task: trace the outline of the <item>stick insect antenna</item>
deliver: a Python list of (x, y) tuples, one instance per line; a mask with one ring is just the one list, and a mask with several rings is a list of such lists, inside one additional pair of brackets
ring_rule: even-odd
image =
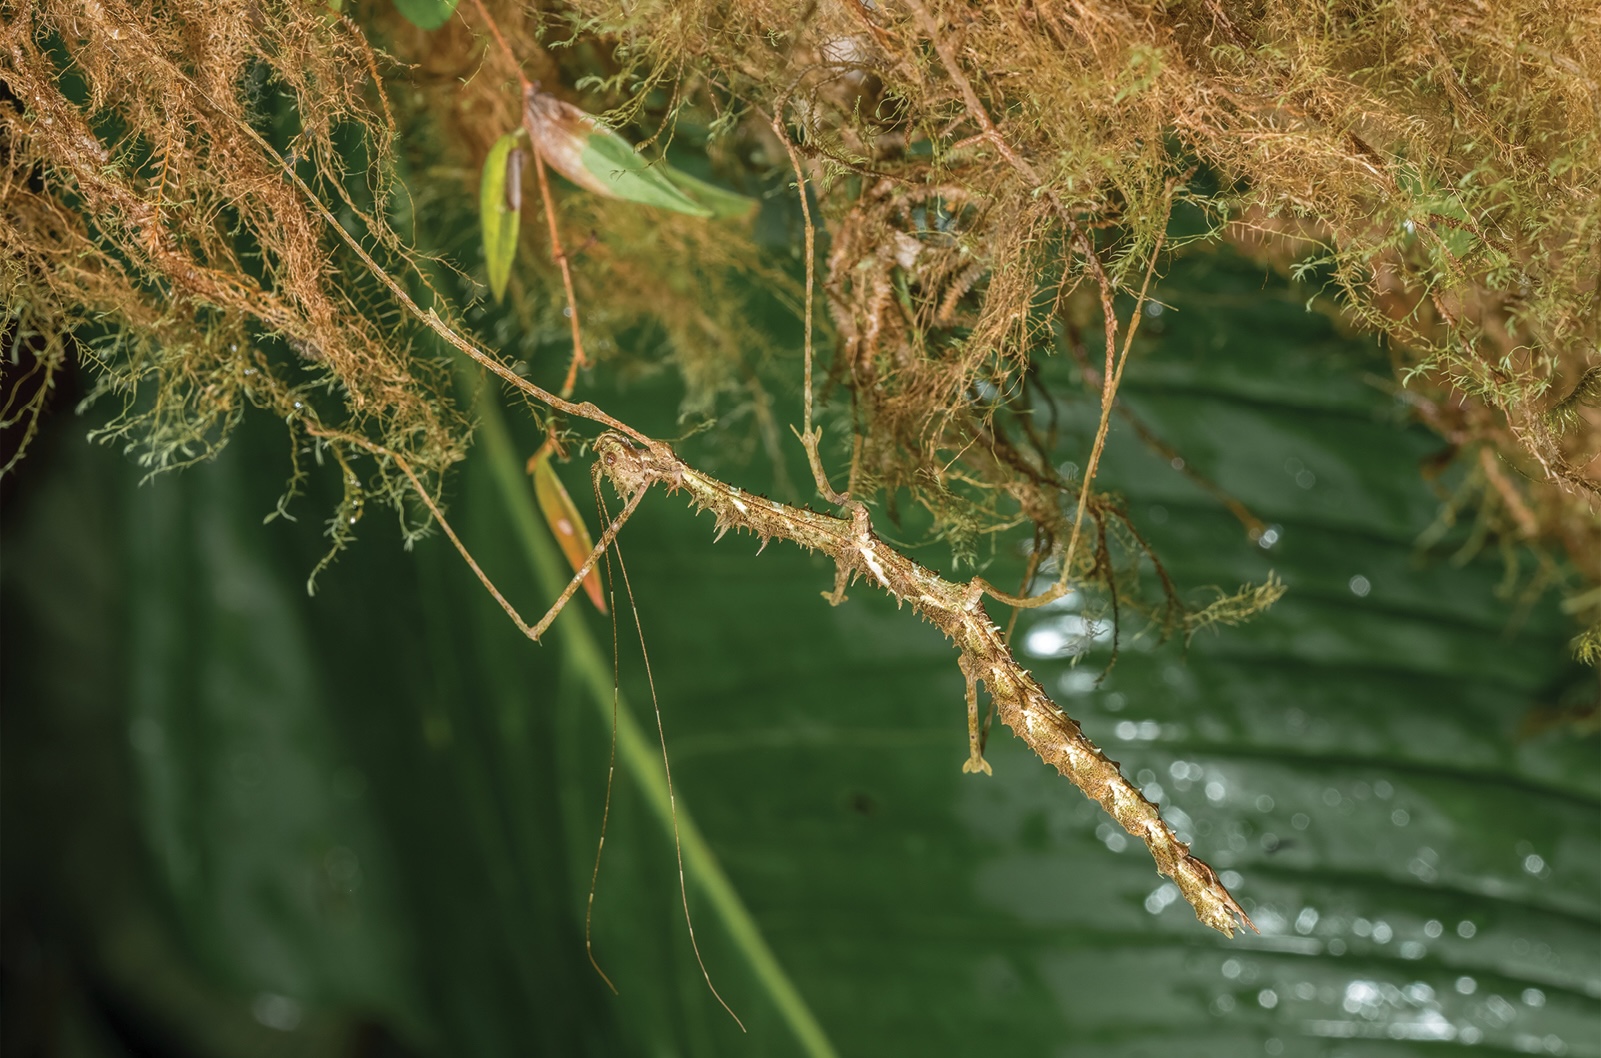
[[(743, 1032), (747, 1031), (742, 1021), (714, 986), (698, 945), (688, 901), (681, 840), (678, 825), (675, 794), (665, 736), (663, 719), (641, 623), (624, 560), (619, 545), (613, 545), (636, 626), (660, 741), (672, 827), (682, 906), (694, 954), (708, 989)], [(643, 486), (635, 494), (632, 502), (636, 503), (646, 490)]]
[[(605, 578), (608, 588), (614, 679), (611, 718), (612, 725), (608, 766), (601, 824), (586, 907), (584, 936), (586, 953), (593, 968), (614, 994), (619, 994), (616, 985), (599, 965), (594, 953), (592, 939), (592, 921), (600, 867), (608, 825), (614, 785), (618, 735), (618, 714), (620, 702), (619, 649), (615, 594), (615, 579), (608, 554), (606, 558), (606, 571)], [(591, 476), (597, 508), (604, 523), (610, 518), (600, 488), (600, 476), (598, 471)]]

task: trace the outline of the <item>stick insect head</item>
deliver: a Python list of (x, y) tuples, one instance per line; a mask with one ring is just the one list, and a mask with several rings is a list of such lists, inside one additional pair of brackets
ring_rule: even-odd
[(648, 447), (640, 447), (619, 432), (607, 431), (596, 438), (592, 445), (597, 457), (596, 470), (610, 482), (621, 497), (629, 497), (657, 481), (666, 481), (671, 485), (678, 475), (681, 465), (666, 445), (654, 442)]

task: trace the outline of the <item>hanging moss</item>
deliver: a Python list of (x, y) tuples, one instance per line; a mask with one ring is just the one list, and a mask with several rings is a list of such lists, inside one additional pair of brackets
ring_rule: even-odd
[[(1325, 308), (1388, 339), (1407, 399), (1449, 443), (1468, 474), (1441, 517), (1473, 511), (1481, 543), (1534, 544), (1574, 556), (1593, 585), (1601, 542), (1595, 449), (1601, 215), (1601, 29), (1587, 3), (1515, 2), (1443, 11), (1418, 3), (982, 5), (844, 2), (807, 8), (759, 0), (464, 6), (437, 31), (423, 32), (380, 3), (342, 15), (314, 5), (41, 1), (9, 18), (4, 33), (6, 208), (0, 215), (0, 283), (16, 376), (26, 355), (43, 384), (5, 414), (25, 428), (70, 357), (94, 365), (94, 398), (122, 408), (107, 431), (153, 472), (209, 457), (247, 406), (277, 414), (291, 429), (289, 495), (318, 461), (343, 476), (346, 500), (331, 522), (336, 548), (374, 498), (398, 507), (417, 531), (396, 454), (435, 496), (471, 436), (436, 342), (329, 224), (330, 216), (421, 304), (460, 328), (476, 322), (510, 358), (566, 334), (561, 276), (531, 223), (504, 317), (454, 297), (443, 232), (468, 216), (478, 167), (494, 141), (519, 125), (521, 76), (598, 114), (652, 149), (692, 156), (722, 181), (781, 200), (803, 182), (821, 210), (818, 287), (833, 355), (826, 360), (825, 453), (853, 496), (918, 504), (959, 557), (978, 562), (997, 533), (1030, 527), (1039, 564), (1111, 588), (1118, 567), (1148, 556), (1113, 499), (1092, 492), (1094, 454), (1077, 480), (1053, 467), (1040, 362), (1072, 354), (1109, 414), (1147, 283), (1161, 269), (1176, 209), (1201, 221), (1185, 239), (1230, 240), (1314, 283)], [(554, 202), (590, 351), (619, 376), (668, 360), (683, 374), (691, 417), (744, 423), (776, 459), (783, 441), (768, 389), (799, 374), (746, 304), (750, 275), (781, 303), (802, 304), (794, 272), (770, 244), (800, 241), (793, 212), (770, 207), (755, 227), (661, 214), (560, 187)], [(1601, 622), (1596, 594), (1572, 589), (1579, 623)], [(1143, 607), (1176, 628), (1168, 589)], [(1232, 620), (1262, 597), (1248, 592), (1224, 609)], [(282, 158), (331, 214), (298, 189)]]

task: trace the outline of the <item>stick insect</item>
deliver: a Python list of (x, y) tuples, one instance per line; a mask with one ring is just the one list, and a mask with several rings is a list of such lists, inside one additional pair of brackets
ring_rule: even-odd
[(958, 649), (958, 664), (965, 677), (970, 751), (963, 771), (990, 773), (981, 749), (977, 686), (984, 684), (1003, 722), (1148, 848), (1160, 873), (1173, 879), (1201, 922), (1231, 937), (1240, 926), (1256, 927), (1206, 863), (1192, 855), (1161, 818), (1158, 810), (1083, 733), (1079, 724), (1054, 705), (1036, 679), (1018, 664), (982, 604), (985, 595), (1004, 596), (979, 577), (965, 583), (949, 581), (897, 551), (874, 532), (867, 506), (850, 500), (846, 518), (787, 505), (731, 486), (689, 467), (662, 441), (639, 442), (612, 430), (593, 441), (595, 487), (604, 478), (626, 502), (544, 618), (531, 627), (517, 620), (531, 639), (541, 636), (605, 553), (652, 485), (661, 484), (668, 493), (685, 492), (696, 509), (714, 513), (718, 540), (732, 528), (758, 536), (762, 550), (775, 537), (830, 556), (836, 567), (833, 591), (823, 594), (833, 606), (845, 601), (847, 588), (858, 580), (872, 583), (940, 629)]

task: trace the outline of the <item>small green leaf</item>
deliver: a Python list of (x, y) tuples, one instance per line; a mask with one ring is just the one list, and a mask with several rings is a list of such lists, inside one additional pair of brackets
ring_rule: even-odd
[(516, 145), (524, 133), (519, 130), (503, 136), (494, 143), (484, 163), (480, 185), (480, 219), (489, 284), (496, 301), (502, 300), (516, 252), (520, 217), (522, 152)]
[(603, 197), (627, 200), (705, 218), (733, 218), (746, 216), (755, 208), (756, 202), (681, 172), (661, 161), (651, 163), (621, 136), (602, 125), (589, 113), (552, 95), (535, 90), (525, 100), (525, 126), (544, 162), (575, 184)]
[(708, 208), (718, 219), (737, 219), (749, 216), (757, 207), (756, 200), (727, 190), (662, 163), (660, 167), (665, 175), (679, 191)]
[(426, 30), (438, 29), (448, 21), (457, 6), (457, 0), (395, 0), (395, 7), (400, 14), (417, 27)]
[(681, 190), (669, 176), (665, 164), (652, 165), (619, 135), (596, 124), (585, 141), (580, 161), (585, 170), (599, 178), (609, 196), (701, 217), (717, 216), (716, 210), (695, 200)]

